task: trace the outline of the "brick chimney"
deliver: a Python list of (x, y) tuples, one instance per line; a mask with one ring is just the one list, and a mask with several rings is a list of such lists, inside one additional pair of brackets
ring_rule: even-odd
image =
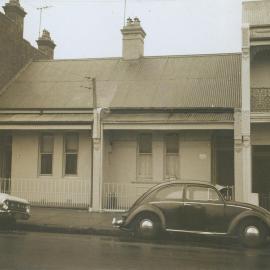
[(47, 30), (44, 29), (41, 37), (36, 41), (38, 45), (38, 49), (43, 52), (43, 53), (47, 55), (48, 59), (53, 59), (54, 57), (54, 49), (56, 46), (53, 40), (51, 39), (50, 34)]
[(139, 19), (135, 17), (133, 21), (130, 17), (127, 20), (127, 24), (123, 28), (121, 31), (123, 36), (122, 56), (124, 60), (134, 60), (138, 59), (144, 55), (144, 39), (146, 35), (145, 31), (143, 29), (140, 24), (140, 20)]
[(18, 27), (18, 30), (20, 37), (23, 37), (24, 25), (24, 18), (27, 13), (24, 10), (20, 5), (19, 0), (10, 0), (8, 4), (7, 2), (4, 7), (3, 5), (3, 8), (7, 17), (8, 17), (16, 23)]

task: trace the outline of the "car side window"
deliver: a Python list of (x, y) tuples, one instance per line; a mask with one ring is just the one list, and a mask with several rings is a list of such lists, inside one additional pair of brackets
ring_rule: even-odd
[(219, 195), (218, 194), (213, 188), (200, 186), (188, 186), (186, 192), (186, 196), (187, 200), (202, 201), (219, 201), (220, 199)]
[(162, 188), (157, 191), (154, 197), (157, 200), (177, 200), (182, 200), (183, 198), (183, 194), (184, 186), (180, 184), (181, 185), (177, 184), (178, 185), (173, 185), (167, 186)]

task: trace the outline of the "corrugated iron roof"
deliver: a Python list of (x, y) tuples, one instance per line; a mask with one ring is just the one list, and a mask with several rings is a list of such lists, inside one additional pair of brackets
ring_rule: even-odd
[(227, 122), (234, 123), (234, 113), (223, 112), (219, 113), (215, 112), (203, 113), (190, 113), (184, 112), (182, 113), (139, 113), (127, 114), (115, 113), (106, 115), (103, 119), (103, 123), (124, 123), (128, 122), (139, 123), (148, 123), (146, 122), (155, 123), (160, 123), (164, 122), (168, 123), (193, 122), (199, 123), (206, 122)]
[(32, 113), (34, 114), (0, 114), (0, 124), (13, 123), (11, 124), (24, 123), (50, 123), (54, 124), (59, 123), (57, 124), (64, 123), (64, 124), (71, 123), (88, 123), (90, 124), (93, 120), (93, 115), (91, 114), (36, 114)]
[(253, 1), (243, 2), (243, 6), (242, 21), (243, 23), (247, 23), (251, 25), (253, 25), (270, 24), (270, 4), (269, 0), (260, 1)]
[(241, 90), (241, 54), (219, 54), (214, 55), (167, 56), (153, 57), (146, 57), (136, 61), (125, 61), (120, 58), (74, 60), (61, 60), (33, 62), (6, 88), (0, 96), (0, 108), (16, 109), (43, 108), (92, 108), (93, 102), (91, 83), (84, 77), (88, 76), (96, 78), (97, 94), (97, 103), (100, 107), (123, 108), (187, 108), (224, 107), (229, 108), (240, 107)]

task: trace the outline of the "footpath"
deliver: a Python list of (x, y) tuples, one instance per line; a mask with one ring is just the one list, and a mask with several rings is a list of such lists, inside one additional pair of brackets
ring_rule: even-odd
[(27, 221), (18, 220), (16, 225), (16, 229), (28, 231), (56, 232), (69, 233), (89, 234), (104, 235), (109, 235), (113, 236), (121, 234), (121, 231), (117, 228), (112, 227), (112, 221), (113, 217), (120, 217), (122, 213), (94, 212), (90, 212), (86, 210), (63, 209), (59, 208), (53, 208), (31, 207), (31, 216)]

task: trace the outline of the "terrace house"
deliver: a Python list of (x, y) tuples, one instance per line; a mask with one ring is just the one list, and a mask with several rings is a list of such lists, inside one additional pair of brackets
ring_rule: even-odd
[[(90, 59), (53, 60), (54, 43), (46, 29), (38, 41), (38, 49), (34, 48), (23, 39), (22, 32), (17, 36), (7, 37), (14, 30), (0, 32), (0, 49), (5, 58), (0, 57), (0, 134), (1, 138), (0, 153), (0, 175), (2, 179), (1, 190), (26, 198), (36, 205), (87, 208), (94, 211), (126, 209), (140, 195), (153, 185), (162, 181), (181, 180), (199, 180), (226, 186), (233, 186), (234, 195), (237, 200), (268, 206), (270, 149), (269, 102), (270, 91), (268, 66), (270, 62), (268, 51), (270, 39), (270, 22), (267, 16), (270, 6), (267, 1), (243, 2), (243, 52), (224, 54), (164, 56), (144, 56), (144, 42), (146, 35), (138, 18), (129, 19), (122, 30), (122, 57)], [(24, 12), (18, 1), (12, 0), (4, 6), (5, 14), (0, 13), (0, 24), (6, 23), (10, 27), (22, 31)]]

